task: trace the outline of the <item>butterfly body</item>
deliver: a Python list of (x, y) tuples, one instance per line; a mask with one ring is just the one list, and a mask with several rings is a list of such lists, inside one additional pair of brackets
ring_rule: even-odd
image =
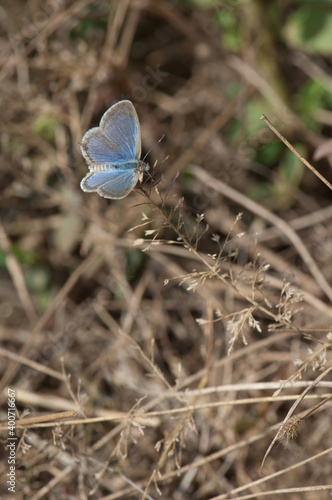
[(83, 191), (88, 192), (96, 192), (103, 197), (113, 199), (120, 199), (125, 197), (135, 186), (145, 171), (149, 171), (149, 165), (140, 159), (141, 151), (141, 142), (139, 121), (134, 106), (130, 101), (124, 100), (114, 105), (105, 112), (100, 122), (99, 127), (95, 127), (86, 132), (82, 140), (81, 151), (88, 164), (89, 172), (83, 179), (80, 184)]

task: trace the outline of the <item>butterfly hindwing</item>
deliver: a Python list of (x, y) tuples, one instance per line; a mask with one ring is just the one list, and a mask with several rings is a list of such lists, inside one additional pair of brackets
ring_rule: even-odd
[(135, 186), (138, 180), (140, 173), (138, 170), (117, 168), (111, 171), (103, 172), (94, 172), (90, 173), (83, 178), (81, 182), (81, 187), (83, 191), (90, 192), (96, 191), (102, 197), (113, 199), (120, 199), (125, 197)]

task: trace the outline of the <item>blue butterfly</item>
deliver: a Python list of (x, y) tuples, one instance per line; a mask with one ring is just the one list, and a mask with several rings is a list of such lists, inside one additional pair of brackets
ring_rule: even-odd
[(86, 192), (96, 192), (104, 198), (121, 199), (128, 195), (142, 176), (144, 171), (148, 171), (150, 166), (140, 159), (141, 153), (141, 142), (140, 127), (136, 111), (132, 103), (127, 100), (122, 100), (110, 107), (102, 116), (99, 126), (88, 130), (83, 137), (81, 145), (81, 151), (87, 163), (90, 172), (82, 180), (80, 184), (82, 190)]

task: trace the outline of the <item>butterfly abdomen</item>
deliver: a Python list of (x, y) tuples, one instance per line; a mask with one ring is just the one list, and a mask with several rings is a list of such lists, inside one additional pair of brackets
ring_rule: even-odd
[(130, 161), (113, 163), (97, 164), (93, 164), (89, 165), (90, 172), (108, 172), (116, 170), (137, 170), (141, 172), (149, 170), (149, 165), (141, 160), (134, 160)]

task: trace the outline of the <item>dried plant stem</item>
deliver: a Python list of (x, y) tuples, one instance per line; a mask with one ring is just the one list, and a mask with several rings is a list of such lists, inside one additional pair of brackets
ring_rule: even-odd
[(306, 388), (299, 397), (294, 403), (288, 412), (283, 422), (283, 423), (278, 432), (269, 446), (264, 456), (261, 467), (263, 468), (266, 459), (271, 450), (275, 443), (280, 437), (280, 433), (286, 424), (292, 416), (295, 410), (305, 397), (307, 393), (315, 387), (317, 383), (329, 373), (332, 369), (332, 367), (330, 367), (327, 369), (317, 377), (315, 381), (312, 382), (309, 387)]
[(245, 207), (253, 213), (269, 222), (279, 229), (282, 233), (286, 235), (290, 242), (292, 243), (307, 266), (309, 270), (321, 289), (332, 303), (332, 289), (309, 252), (296, 232), (282, 219), (246, 196), (227, 185), (220, 180), (216, 179), (198, 166), (194, 166), (190, 168), (194, 174), (198, 177), (200, 181), (209, 186), (211, 186), (226, 197), (236, 202)]
[[(100, 252), (97, 250), (91, 253), (72, 274), (55, 297), (46, 312), (39, 318), (27, 341), (20, 352), (20, 356), (24, 356), (32, 345), (37, 334), (42, 330), (53, 315), (57, 308), (65, 298), (81, 276), (86, 272), (95, 261), (99, 258)], [(18, 360), (14, 360), (8, 367), (5, 372), (0, 381), (0, 398), (3, 397), (3, 390), (11, 381), (15, 374), (20, 363)]]
[(24, 365), (36, 371), (37, 372), (42, 373), (49, 376), (59, 380), (63, 381), (64, 379), (63, 375), (57, 371), (50, 368), (49, 367), (28, 358), (29, 357), (22, 356), (13, 352), (12, 352), (7, 349), (0, 347), (0, 357), (4, 357), (13, 361), (17, 362), (22, 365)]
[[(267, 210), (221, 181), (215, 179), (199, 167), (192, 167), (192, 171), (205, 183), (212, 186), (226, 196), (242, 204), (258, 215), (273, 223), (287, 235), (307, 264), (317, 282), (332, 302), (332, 290), (301, 240), (295, 232), (289, 227), (287, 223)], [(276, 323), (280, 325), (284, 324), (289, 329), (300, 333), (303, 332), (294, 325), (284, 322), (270, 310), (263, 306), (251, 297), (242, 291), (231, 281), (224, 276), (218, 266), (211, 264), (207, 257), (203, 255), (195, 248), (191, 244), (188, 239), (179, 228), (174, 225), (169, 214), (164, 210), (164, 201), (161, 206), (157, 205), (149, 196), (149, 204), (159, 211), (168, 226), (177, 234), (179, 241), (183, 242), (185, 248), (188, 248), (191, 254), (195, 256), (211, 273), (211, 276), (214, 276), (225, 284), (229, 286), (241, 297)]]
[[(168, 170), (169, 179), (179, 171), (180, 171), (191, 161), (196, 157), (198, 152), (210, 141), (212, 137), (232, 119), (239, 105), (240, 98), (236, 98), (229, 103), (226, 108), (221, 111), (212, 121), (208, 128), (199, 135), (190, 147), (184, 151)], [(248, 96), (250, 96), (252, 92), (248, 91)]]
[(171, 219), (173, 214), (169, 215), (164, 209), (165, 203), (163, 202), (161, 207), (153, 201), (150, 197), (149, 202), (152, 206), (158, 210), (165, 222), (165, 225), (168, 225), (175, 233), (178, 237), (178, 241), (182, 241), (184, 247), (190, 251), (190, 253), (194, 255), (210, 272), (212, 277), (214, 276), (224, 283), (232, 287), (234, 291), (256, 308), (265, 313), (268, 317), (272, 319), (277, 320), (276, 316), (270, 311), (266, 308), (260, 305), (260, 304), (240, 290), (230, 281), (223, 276), (219, 268), (215, 264), (211, 264), (210, 260), (208, 260), (208, 257), (200, 253), (197, 248), (193, 247), (186, 235), (177, 227), (173, 223)]
[[(212, 454), (208, 457), (200, 458), (196, 461), (177, 470), (169, 472), (160, 477), (158, 481), (162, 482), (166, 481), (173, 477), (179, 476), (183, 474), (191, 468), (200, 467), (217, 459), (227, 455), (227, 453), (233, 452), (242, 448), (246, 445), (256, 442), (263, 437), (264, 432), (259, 435), (259, 439), (256, 439), (258, 436), (254, 436), (246, 440), (240, 442), (235, 445), (232, 445), (224, 449)], [(240, 492), (266, 482), (277, 477), (282, 476), (290, 471), (298, 469), (303, 466), (331, 453), (332, 448), (328, 448), (328, 449), (293, 465), (247, 484), (221, 495), (209, 500), (225, 500), (230, 497), (230, 494), (234, 495)], [(257, 498), (257, 491), (254, 496), (250, 498)], [(232, 497), (236, 499), (240, 497)]]
[(22, 419), (16, 421), (16, 426), (21, 427), (25, 427), (29, 425), (34, 425), (47, 422), (52, 422), (53, 424), (57, 423), (56, 421), (65, 419), (66, 418), (74, 418), (76, 415), (75, 411), (69, 410), (71, 411), (66, 411), (58, 413), (28, 418)]
[(26, 285), (23, 272), (21, 267), (17, 259), (14, 255), (11, 249), (11, 244), (0, 219), (0, 247), (5, 251), (6, 255), (6, 260), (9, 272), (11, 276), (19, 297), (24, 308), (27, 316), (30, 322), (33, 322), (37, 320), (37, 315)]
[(290, 150), (294, 154), (299, 158), (301, 162), (315, 174), (332, 192), (332, 185), (308, 162), (294, 147), (273, 125), (269, 120), (264, 114), (262, 114), (261, 119), (275, 134)]

